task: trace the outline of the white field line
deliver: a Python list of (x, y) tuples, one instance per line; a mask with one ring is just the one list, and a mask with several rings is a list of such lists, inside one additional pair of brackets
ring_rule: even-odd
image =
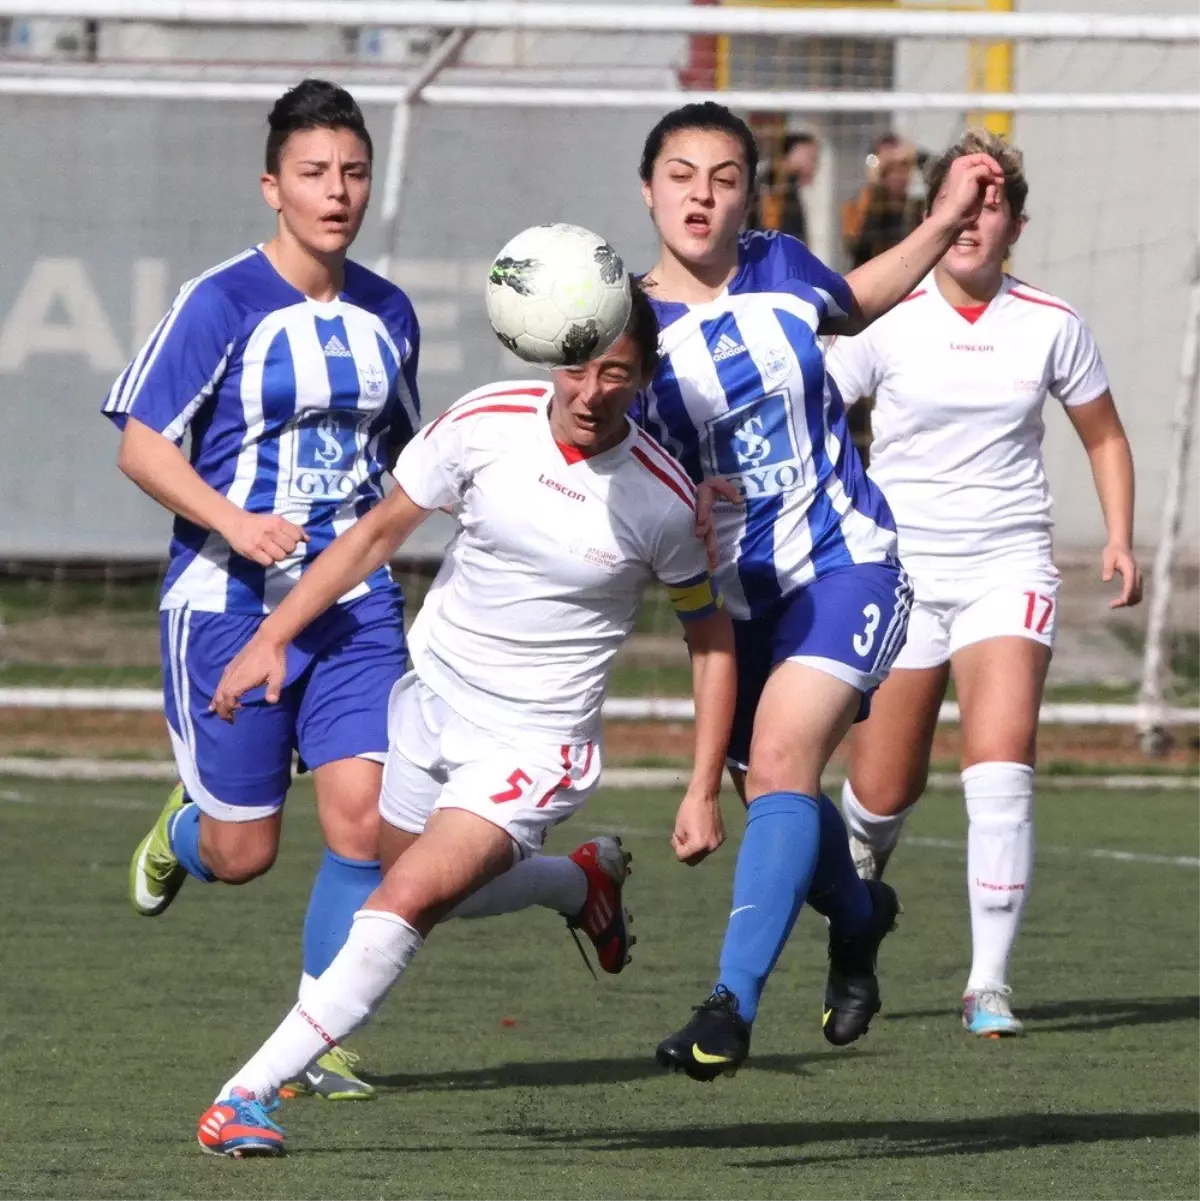
[[(95, 780), (142, 780), (173, 781), (178, 777), (174, 761), (115, 760), (76, 758), (46, 759), (20, 756), (0, 757), (0, 777), (40, 779)], [(1194, 791), (1200, 797), (1200, 778), (1195, 775), (1145, 775), (1129, 774), (1100, 776), (1076, 775), (1043, 775), (1038, 777), (1037, 786), (1040, 791)], [(603, 773), (603, 786), (618, 790), (684, 788), (687, 773), (681, 768), (612, 768)], [(953, 790), (961, 787), (959, 774), (942, 772), (929, 775), (928, 787), (932, 790)], [(832, 770), (825, 778), (825, 789), (839, 789), (844, 777)], [(723, 787), (728, 791), (732, 788), (726, 777)]]
[[(176, 776), (172, 762), (128, 763), (105, 761), (0, 758), (0, 776), (22, 776), (35, 779), (115, 780), (120, 779), (173, 780)], [(1137, 776), (1099, 778), (1050, 776), (1039, 779), (1039, 787), (1070, 791), (1086, 788), (1197, 790), (1195, 777)], [(1072, 846), (1038, 845), (1037, 855), (1133, 863), (1193, 869), (1200, 868), (1200, 858)], [(682, 786), (683, 774), (672, 769), (634, 769), (612, 769), (604, 776), (606, 786), (617, 790)], [(159, 802), (102, 796), (73, 798), (71, 802), (109, 810), (152, 811), (159, 808)], [(951, 851), (965, 857), (964, 841), (912, 836), (903, 839), (906, 845), (928, 849)], [(660, 837), (668, 834), (668, 827), (646, 828), (588, 825), (589, 832), (619, 834), (634, 837)], [(0, 804), (43, 804), (37, 797), (10, 788), (0, 790)], [(957, 775), (942, 773), (930, 777), (930, 788), (953, 788), (959, 783)]]
[[(1036, 854), (1042, 855), (1128, 862), (1191, 868), (1200, 868), (1200, 858), (1187, 856), (1172, 856), (1097, 848), (1037, 845)], [(965, 859), (966, 850), (964, 841), (932, 838), (917, 836), (901, 836), (904, 845), (956, 852)]]
[[(149, 688), (59, 688), (14, 686), (0, 688), (0, 707), (162, 712), (163, 706), (162, 690)], [(1050, 725), (1136, 725), (1149, 721), (1166, 726), (1195, 726), (1200, 723), (1200, 707), (1162, 708), (1132, 704), (1071, 702), (1067, 703), (1046, 702), (1040, 710), (1040, 722)], [(660, 720), (690, 722), (694, 716), (693, 701), (687, 697), (610, 697), (603, 704), (603, 714), (610, 720)], [(939, 721), (949, 724), (958, 723), (960, 716), (959, 706), (952, 701), (941, 706)]]

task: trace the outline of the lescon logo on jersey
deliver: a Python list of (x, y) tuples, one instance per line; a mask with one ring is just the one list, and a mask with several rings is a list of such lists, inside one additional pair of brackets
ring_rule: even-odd
[(803, 476), (792, 419), (790, 399), (786, 392), (778, 392), (756, 398), (709, 421), (706, 428), (708, 458), (714, 473), (724, 476), (738, 486), (747, 499), (777, 495), (802, 486)]
[(353, 470), (358, 451), (359, 414), (353, 411), (331, 410), (318, 417), (305, 419), (297, 426), (295, 433), (292, 470), (287, 493), (294, 498), (309, 500), (341, 500), (352, 494), (357, 481)]

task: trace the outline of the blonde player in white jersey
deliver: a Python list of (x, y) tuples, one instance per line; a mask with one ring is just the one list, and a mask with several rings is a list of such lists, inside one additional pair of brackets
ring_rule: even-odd
[(697, 862), (723, 841), (718, 798), (736, 691), (732, 625), (715, 592), (704, 545), (695, 535), (695, 490), (682, 468), (626, 414), (658, 363), (658, 326), (647, 298), (636, 288), (630, 327), (607, 353), (583, 366), (554, 372), (553, 383), (500, 383), (469, 395), (418, 434), (403, 451), (393, 472), (398, 485), (386, 500), (328, 548), (225, 672), (213, 707), (232, 718), (240, 695), (265, 681), (268, 700), (279, 694), (287, 644), (354, 583), (385, 562), (432, 510), (453, 505), (460, 525), (434, 603), (424, 606), (409, 635), (413, 668), (393, 689), (389, 718), (390, 743), (381, 798), (383, 882), (358, 913), (341, 953), (253, 1058), (233, 1076), (200, 1120), (199, 1139), (204, 1150), (232, 1156), (281, 1153), (284, 1134), (265, 1113), (281, 1085), (369, 1018), (436, 924), (463, 902), (533, 865), (547, 830), (570, 816), (596, 790), (601, 774), (600, 713), (613, 657), (634, 623), (647, 585), (656, 577), (667, 586), (684, 626), (693, 664), (696, 736), (694, 772), (677, 817), (672, 845), (681, 861)]
[(963, 998), (963, 1024), (971, 1033), (993, 1038), (1022, 1032), (1009, 1004), (1008, 963), (1029, 889), (1033, 852), (1033, 784), (1038, 716), (1057, 623), (1059, 576), (1052, 557), (1050, 496), (1042, 457), (1043, 409), (1048, 395), (1062, 404), (1089, 457), (1108, 536), (1101, 558), (1102, 579), (1121, 578), (1112, 608), (1139, 603), (1142, 575), (1131, 548), (1134, 483), (1131, 453), (1092, 333), (1068, 304), (1005, 273), (1004, 264), (1023, 227), (1028, 189), (1019, 152), (991, 133), (972, 130), (935, 162), (929, 175), (930, 212), (937, 213), (951, 164), (964, 155), (987, 153), (1004, 167), (1005, 185), (997, 203), (988, 204), (908, 299), (857, 337), (835, 341), (826, 364), (846, 404), (875, 395), (870, 475), (886, 494), (898, 528), (901, 557), (916, 589), (907, 642), (876, 697), (869, 719), (854, 730), (843, 807), (860, 875), (877, 879), (896, 844), (907, 812), (925, 788), (937, 714), (953, 672), (962, 716), (962, 778), (969, 817), (967, 874), (974, 955)]

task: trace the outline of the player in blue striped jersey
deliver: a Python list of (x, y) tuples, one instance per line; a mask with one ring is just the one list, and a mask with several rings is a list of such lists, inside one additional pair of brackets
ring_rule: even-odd
[[(303, 992), (337, 954), (357, 909), (379, 882), (377, 805), (386, 746), (388, 692), (406, 667), (401, 593), (384, 566), (348, 593), (294, 647), (280, 704), (252, 697), (236, 727), (208, 710), (224, 665), (248, 640), (322, 550), (383, 498), (382, 476), (418, 425), (418, 326), (411, 304), (400, 289), (346, 258), (370, 199), (372, 145), (359, 108), (347, 91), (309, 79), (279, 99), (270, 114), (262, 194), (278, 216), (276, 235), (186, 283), (140, 353), (118, 378), (102, 407), (123, 432), (118, 465), (133, 481), (176, 516), (160, 606), (166, 716), (181, 782), (134, 856), (130, 874), (131, 900), (140, 914), (162, 914), (187, 878), (241, 884), (265, 872), (275, 860), (294, 750), (312, 773), (327, 850), (316, 879), (305, 924)], [(342, 1056), (316, 1070), (325, 1096), (368, 1097), (372, 1093)]]
[(762, 989), (806, 898), (829, 919), (829, 968), (822, 1022), (826, 1040), (839, 1046), (862, 1036), (880, 1005), (875, 966), (878, 948), (899, 910), (895, 893), (879, 881), (857, 881), (841, 816), (819, 785), (828, 758), (882, 681), (904, 640), (912, 590), (898, 560), (895, 527), (885, 499), (866, 475), (850, 439), (841, 400), (826, 376), (819, 335), (858, 329), (904, 298), (1003, 179), (999, 166), (986, 154), (959, 161), (943, 217), (843, 280), (793, 238), (770, 233), (740, 234), (758, 159), (751, 130), (725, 107), (708, 103), (686, 106), (664, 117), (647, 137), (641, 164), (643, 195), (659, 235), (659, 260), (643, 280), (659, 314), (663, 362), (642, 401), (641, 420), (697, 481), (724, 476), (741, 497), (717, 502), (712, 513), (720, 554), (718, 575), (736, 630), (739, 695), (728, 757), (748, 812), (716, 988), (687, 1025), (658, 1046), (659, 1062), (704, 1080), (735, 1069), (746, 1056)]

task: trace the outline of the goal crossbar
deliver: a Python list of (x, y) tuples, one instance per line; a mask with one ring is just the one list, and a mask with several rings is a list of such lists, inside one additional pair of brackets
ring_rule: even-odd
[[(425, 86), (419, 95), (425, 104), (460, 107), (670, 109), (682, 101), (712, 100), (736, 109), (807, 113), (872, 113), (882, 111), (968, 111), (981, 105), (980, 93), (924, 93), (881, 91), (779, 91), (731, 90), (711, 93), (664, 88), (513, 86), (498, 84), (459, 85), (448, 83)], [(279, 96), (279, 81), (122, 78), (100, 75), (0, 74), (0, 95), (39, 97), (182, 100), (213, 102), (271, 102)], [(988, 110), (1012, 112), (1200, 112), (1200, 93), (1115, 93), (987, 93)], [(412, 85), (361, 84), (353, 84), (355, 97), (360, 103), (402, 104), (411, 99)]]
[[(401, 26), (440, 29), (735, 35), (801, 37), (994, 39), (1147, 42), (1187, 42), (1200, 40), (1200, 17), (1045, 13), (745, 7), (640, 4), (630, 5), (483, 2), (479, 0), (39, 0), (35, 14), (41, 18), (76, 18), (199, 24), (256, 24), (397, 27)], [(30, 16), (29, 0), (0, 0), (0, 16)]]

